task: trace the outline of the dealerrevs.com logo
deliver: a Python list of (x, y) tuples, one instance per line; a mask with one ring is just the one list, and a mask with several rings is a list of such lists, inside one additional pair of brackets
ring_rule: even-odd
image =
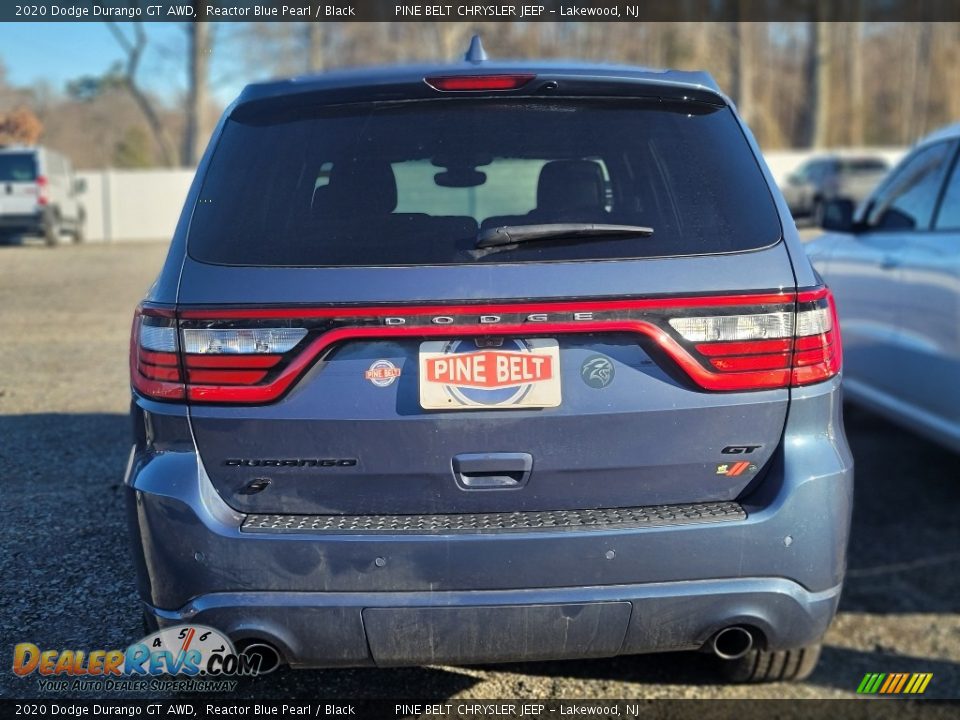
[(20, 677), (37, 676), (39, 691), (177, 690), (184, 691), (229, 691), (235, 689), (237, 677), (249, 677), (269, 673), (279, 665), (280, 660), (273, 648), (266, 645), (252, 644), (239, 651), (227, 637), (215, 629), (200, 625), (179, 625), (161, 630), (145, 637), (123, 650), (108, 650), (42, 649), (31, 642), (19, 643), (14, 647), (13, 672)]

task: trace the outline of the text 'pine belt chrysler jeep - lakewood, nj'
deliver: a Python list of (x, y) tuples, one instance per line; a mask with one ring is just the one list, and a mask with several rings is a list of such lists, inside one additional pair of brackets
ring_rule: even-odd
[(150, 628), (198, 622), (221, 630), (235, 641), (268, 644), (292, 667), (461, 664), (705, 649), (717, 654), (729, 679), (800, 679), (811, 673), (842, 590), (852, 499), (852, 463), (841, 420), (840, 337), (832, 297), (808, 263), (786, 204), (732, 104), (707, 74), (571, 64), (487, 62), (476, 42), (463, 64), (350, 71), (250, 85), (225, 112), (198, 170), (162, 272), (135, 314), (131, 354), (135, 440), (126, 480), (143, 609)]

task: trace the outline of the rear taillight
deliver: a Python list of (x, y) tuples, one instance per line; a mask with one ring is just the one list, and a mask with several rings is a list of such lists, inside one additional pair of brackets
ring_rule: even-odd
[(825, 287), (796, 294), (794, 303), (774, 311), (671, 317), (668, 323), (684, 341), (716, 375), (702, 383), (711, 389), (726, 390), (743, 390), (806, 385), (828, 379), (839, 372), (841, 364), (841, 351), (838, 325), (832, 295)]
[[(287, 362), (287, 357), (308, 333), (305, 327), (272, 327), (257, 322), (255, 327), (209, 327), (210, 323), (202, 323), (203, 327), (181, 327), (173, 310), (142, 305), (135, 314), (131, 344), (131, 377), (134, 390), (147, 397), (160, 400), (192, 400), (214, 402), (263, 402), (274, 399), (284, 390), (300, 367), (296, 362)], [(281, 371), (286, 371), (281, 390), (274, 380)]]
[(839, 373), (842, 365), (842, 349), (839, 324), (834, 299), (828, 288), (798, 293), (797, 323), (795, 333), (792, 378), (792, 385), (799, 386), (815, 383), (831, 378)]
[(47, 178), (44, 176), (39, 176), (36, 180), (37, 203), (40, 205), (47, 205), (49, 202), (49, 186)]
[(831, 293), (824, 287), (796, 292), (666, 298), (421, 306), (315, 308), (185, 309), (178, 314), (169, 309), (141, 306), (134, 321), (131, 366), (133, 387), (142, 395), (156, 399), (216, 403), (262, 404), (277, 400), (297, 382), (309, 368), (337, 344), (362, 339), (409, 338), (449, 338), (479, 336), (557, 337), (569, 334), (632, 333), (657, 356), (681, 369), (699, 389), (714, 391), (745, 391), (808, 385), (836, 376), (842, 363), (839, 329)]
[(232, 386), (255, 385), (262, 382), (282, 361), (283, 355), (295, 347), (309, 332), (304, 328), (259, 328), (231, 328), (227, 329), (193, 328), (183, 329), (181, 338), (188, 385), (188, 395), (194, 399), (206, 399), (212, 396), (216, 399), (229, 401), (233, 395)]
[(163, 400), (180, 400), (186, 397), (180, 365), (178, 331), (175, 315), (172, 310), (141, 306), (135, 314), (131, 336), (130, 369), (132, 387), (146, 397)]
[(182, 330), (183, 352), (189, 355), (244, 355), (283, 354), (298, 344), (308, 332), (305, 328), (238, 328), (224, 329), (195, 328)]

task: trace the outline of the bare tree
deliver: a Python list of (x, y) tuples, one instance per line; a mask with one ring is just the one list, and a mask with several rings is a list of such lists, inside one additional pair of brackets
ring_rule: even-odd
[(318, 22), (309, 22), (305, 27), (306, 59), (306, 69), (310, 72), (318, 72), (323, 70), (325, 66), (325, 25)]
[(470, 25), (466, 23), (433, 23), (432, 26), (436, 34), (439, 57), (446, 60), (452, 60), (463, 54), (470, 36)]
[(194, 21), (188, 25), (188, 85), (186, 109), (186, 121), (182, 157), (183, 166), (192, 167), (198, 163), (203, 146), (204, 134), (204, 119), (208, 101), (208, 88), (209, 62), (212, 49), (212, 44), (208, 23)]
[(754, 23), (748, 22), (735, 22), (730, 24), (730, 44), (732, 49), (730, 94), (736, 102), (739, 110), (745, 121), (750, 125), (758, 115), (754, 95), (754, 73), (757, 60), (756, 56)]
[[(815, 22), (747, 23), (752, 0), (736, 0), (741, 13), (726, 23), (497, 23), (281, 23), (241, 23), (231, 35), (210, 25), (214, 38), (204, 34), (205, 28), (190, 28), (187, 113), (170, 113), (154, 98), (154, 103), (177, 147), (181, 145), (181, 124), (186, 123), (182, 157), (188, 163), (197, 157), (203, 133), (204, 101), (208, 112), (213, 101), (206, 79), (211, 46), (219, 52), (239, 52), (247, 74), (281, 76), (353, 65), (460, 58), (472, 33), (479, 30), (492, 57), (579, 57), (590, 60), (708, 70), (736, 101), (764, 149), (792, 146), (824, 147), (838, 143), (909, 143), (927, 129), (960, 117), (960, 85), (954, 80), (960, 62), (960, 24), (833, 22), (839, 10), (827, 0), (795, 0), (795, 4), (816, 8)], [(42, 112), (43, 94), (35, 88), (0, 91), (0, 107), (27, 103), (49, 127), (56, 112)], [(135, 77), (140, 29), (127, 41), (128, 77)], [(156, 132), (155, 121), (147, 128)]]
[(909, 129), (909, 139), (913, 138), (926, 133), (930, 130), (929, 124), (931, 119), (929, 114), (931, 75), (933, 70), (932, 51), (933, 23), (919, 23), (916, 46), (917, 62), (915, 66), (915, 79), (913, 85), (915, 91), (913, 100), (914, 104), (920, 111), (912, 115), (914, 123)]
[(941, 51), (938, 55), (938, 64), (941, 71), (942, 83), (938, 86), (945, 89), (944, 114), (949, 118), (960, 118), (960, 93), (956, 89), (956, 84), (953, 80), (956, 69), (960, 64), (960, 27), (955, 23), (945, 23), (937, 25), (938, 34), (942, 40), (940, 47)]
[(850, 117), (848, 141), (851, 145), (862, 145), (865, 141), (865, 100), (863, 66), (863, 46), (864, 42), (862, 22), (852, 22), (850, 26), (847, 43), (849, 75), (850, 101)]
[(126, 59), (121, 77), (124, 85), (142, 112), (159, 147), (164, 165), (171, 166), (175, 165), (173, 146), (151, 98), (139, 87), (137, 76), (144, 51), (148, 41), (142, 25), (138, 23), (132, 23), (132, 39), (127, 37), (117, 23), (109, 22), (106, 25), (126, 55)]
[(812, 67), (809, 71), (811, 83), (811, 98), (813, 117), (811, 140), (812, 145), (817, 148), (826, 147), (830, 141), (830, 136), (832, 95), (831, 91), (832, 71), (832, 39), (830, 22), (816, 22), (811, 24), (810, 50)]

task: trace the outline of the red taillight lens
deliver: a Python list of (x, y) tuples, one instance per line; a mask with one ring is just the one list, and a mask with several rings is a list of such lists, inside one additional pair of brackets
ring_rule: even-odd
[[(685, 373), (698, 388), (711, 391), (743, 391), (803, 386), (837, 376), (841, 365), (840, 331), (831, 293), (825, 288), (795, 292), (598, 301), (428, 306), (305, 308), (188, 308), (177, 314), (168, 309), (146, 306), (139, 309), (134, 322), (131, 352), (131, 373), (134, 389), (148, 398), (199, 402), (262, 404), (278, 400), (336, 343), (366, 339), (464, 337), (487, 335), (555, 337), (579, 333), (629, 333)], [(477, 321), (480, 317), (497, 316), (496, 326)], [(452, 321), (435, 322), (438, 316)]]
[[(159, 400), (199, 400), (211, 402), (263, 402), (277, 398), (294, 379), (301, 366), (296, 362), (284, 363), (285, 356), (307, 335), (308, 329), (300, 327), (205, 327), (211, 323), (201, 323), (199, 327), (181, 327), (173, 311), (149, 306), (141, 306), (135, 315), (131, 341), (130, 365), (132, 385), (140, 395)], [(289, 372), (278, 382), (274, 382), (281, 369)], [(309, 358), (299, 358), (302, 364)]]
[(309, 331), (302, 327), (258, 327), (188, 327), (181, 330), (181, 341), (187, 377), (187, 396), (193, 400), (232, 402), (258, 402), (264, 399), (262, 384), (281, 364), (285, 355), (299, 344)]
[(839, 324), (834, 300), (832, 294), (826, 287), (815, 290), (798, 293), (797, 322), (793, 360), (792, 385), (801, 386), (823, 381), (838, 374), (842, 365), (842, 350)]
[(534, 79), (535, 75), (531, 74), (513, 74), (509, 75), (483, 75), (461, 76), (438, 76), (425, 78), (425, 82), (436, 90), (445, 91), (501, 91), (518, 89), (524, 86)]
[(684, 340), (690, 343), (716, 376), (697, 379), (704, 388), (722, 390), (745, 390), (806, 385), (828, 379), (841, 371), (841, 351), (837, 318), (832, 296), (825, 287), (797, 293), (794, 304), (775, 308), (758, 308), (757, 312), (729, 314), (702, 314), (671, 318), (668, 323)]
[(135, 390), (146, 397), (162, 400), (180, 400), (186, 397), (180, 366), (177, 324), (173, 311), (164, 309), (142, 306), (135, 313), (131, 335), (130, 365), (131, 383)]
[(37, 203), (40, 205), (47, 205), (49, 201), (49, 187), (47, 178), (44, 176), (40, 176), (36, 178), (37, 194)]

